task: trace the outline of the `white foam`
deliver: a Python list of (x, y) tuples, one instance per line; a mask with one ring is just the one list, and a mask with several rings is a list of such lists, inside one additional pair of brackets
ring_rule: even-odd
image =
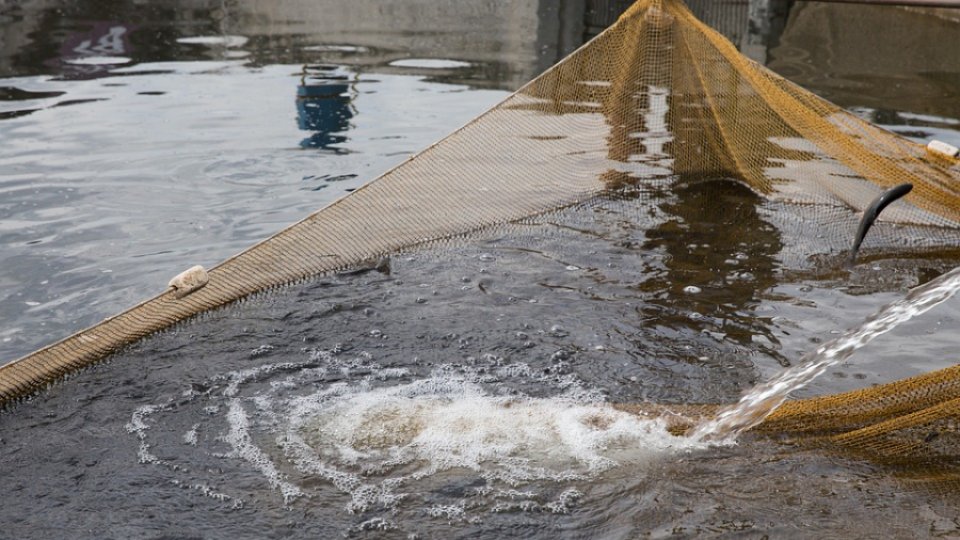
[(461, 503), (456, 505), (439, 505), (427, 508), (425, 512), (428, 516), (439, 518), (444, 518), (448, 520), (462, 520), (465, 516), (465, 504)]
[(361, 532), (374, 531), (387, 531), (396, 529), (396, 526), (392, 523), (380, 517), (376, 517), (361, 523), (356, 527), (356, 530)]
[[(186, 393), (176, 406), (146, 406), (135, 412), (127, 428), (140, 439), (142, 462), (166, 466), (186, 477), (184, 485), (206, 485), (199, 470), (192, 472), (174, 463), (162, 462), (150, 453), (150, 444), (164, 444), (160, 430), (149, 441), (147, 417), (157, 413), (151, 424), (163, 422), (158, 413), (172, 414), (190, 407), (206, 418), (184, 434), (176, 453), (206, 451), (223, 458), (238, 459), (250, 464), (288, 504), (327, 485), (350, 497), (345, 510), (355, 513), (371, 510), (392, 510), (409, 500), (420, 500), (440, 482), (463, 484), (461, 494), (428, 499), (420, 511), (440, 519), (470, 521), (478, 511), (567, 512), (581, 495), (578, 485), (622, 464), (644, 465), (669, 452), (701, 445), (669, 434), (663, 421), (624, 413), (604, 402), (601, 392), (584, 387), (573, 375), (557, 376), (491, 355), (472, 360), (469, 366), (446, 364), (415, 380), (409, 369), (380, 367), (368, 353), (351, 356), (317, 350), (308, 361), (268, 364), (215, 376), (210, 391)], [(555, 396), (532, 397), (519, 394), (503, 383), (532, 385)], [(220, 434), (218, 440), (230, 446), (226, 453), (205, 449), (211, 437), (198, 438), (199, 431)], [(322, 382), (331, 376), (343, 380)]]
[(199, 423), (195, 423), (190, 430), (187, 431), (183, 436), (184, 445), (185, 444), (192, 446), (196, 446), (198, 441), (198, 429), (200, 425)]
[(270, 364), (257, 367), (228, 373), (224, 378), (229, 381), (227, 386), (223, 391), (223, 395), (229, 397), (235, 396), (239, 390), (240, 386), (251, 381), (254, 381), (278, 371), (291, 370), (295, 370), (303, 368), (311, 364), (303, 363), (280, 363), (278, 364)]
[(512, 486), (535, 479), (561, 481), (592, 476), (625, 461), (642, 462), (667, 450), (689, 445), (688, 441), (671, 436), (661, 420), (643, 418), (616, 410), (604, 403), (582, 403), (563, 397), (543, 399), (489, 395), (478, 383), (466, 379), (440, 375), (403, 385), (384, 388), (344, 389), (340, 396), (330, 396), (311, 407), (293, 409), (307, 440), (320, 457), (368, 471), (388, 473), (402, 465), (415, 464), (420, 467), (413, 477), (421, 477), (452, 469), (469, 469)]
[(249, 433), (249, 421), (239, 399), (231, 399), (227, 416), (230, 428), (228, 432), (223, 438), (233, 449), (232, 456), (239, 457), (250, 463), (259, 470), (273, 488), (280, 491), (286, 503), (305, 494), (297, 487), (286, 481), (269, 457), (258, 447), (253, 442)]
[(163, 462), (149, 451), (150, 447), (147, 441), (147, 433), (149, 426), (146, 422), (146, 418), (156, 412), (162, 410), (162, 406), (152, 405), (140, 406), (132, 413), (131, 420), (124, 426), (128, 432), (136, 435), (139, 441), (138, 455), (138, 459), (141, 464), (158, 464)]
[(175, 478), (171, 483), (176, 486), (184, 489), (196, 491), (203, 496), (213, 499), (219, 502), (225, 502), (232, 501), (232, 509), (239, 509), (243, 507), (243, 502), (239, 499), (235, 499), (224, 493), (218, 491), (209, 485), (201, 483), (187, 484)]

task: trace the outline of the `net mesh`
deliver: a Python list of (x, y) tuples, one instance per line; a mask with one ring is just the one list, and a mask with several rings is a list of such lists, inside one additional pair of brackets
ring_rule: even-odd
[[(903, 224), (917, 247), (956, 250), (960, 225), (960, 162), (880, 129), (794, 85), (739, 54), (726, 39), (696, 19), (679, 0), (640, 0), (606, 31), (488, 112), (363, 188), (212, 269), (208, 285), (182, 298), (170, 290), (98, 325), (0, 368), (0, 404), (16, 400), (76, 369), (98, 361), (119, 348), (191, 316), (265, 289), (351, 267), (403, 248), (448, 240), (488, 227), (511, 222), (567, 206), (626, 185), (668, 182), (675, 177), (737, 177), (757, 193), (784, 204), (803, 205), (816, 220), (829, 221), (838, 209), (861, 211), (883, 190), (906, 181), (914, 184), (913, 192), (889, 208), (880, 219)], [(786, 404), (755, 431), (759, 433), (785, 434), (853, 449), (892, 464), (911, 464), (914, 477), (956, 483), (960, 368), (949, 369), (871, 389)], [(849, 242), (849, 231), (837, 230), (836, 245)]]

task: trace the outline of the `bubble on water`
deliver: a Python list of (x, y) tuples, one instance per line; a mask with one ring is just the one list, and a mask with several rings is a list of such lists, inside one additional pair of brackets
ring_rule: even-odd
[(440, 505), (431, 507), (426, 509), (425, 513), (429, 516), (437, 518), (444, 518), (448, 520), (459, 520), (465, 518), (465, 505), (463, 503), (456, 505)]
[(199, 423), (195, 423), (190, 430), (185, 433), (183, 437), (183, 442), (188, 445), (196, 446), (198, 441), (198, 429), (200, 425)]
[(249, 433), (249, 420), (243, 408), (239, 399), (231, 399), (227, 416), (230, 429), (222, 439), (231, 446), (233, 450), (227, 457), (238, 457), (252, 464), (267, 480), (272, 488), (279, 490), (287, 504), (296, 498), (305, 495), (298, 487), (286, 481), (284, 475), (280, 473), (268, 455), (263, 452), (252, 440)]
[(252, 358), (254, 358), (265, 355), (276, 348), (273, 346), (268, 344), (264, 344), (255, 348), (251, 350), (249, 356)]
[(617, 465), (619, 459), (639, 460), (677, 445), (679, 440), (668, 434), (664, 423), (624, 413), (600, 402), (582, 403), (568, 397), (540, 398), (490, 395), (475, 381), (443, 373), (399, 386), (380, 388), (360, 388), (322, 399), (301, 398), (290, 417), (301, 419), (295, 422), (295, 436), (307, 442), (321, 460), (337, 463), (359, 473), (384, 475), (400, 484), (456, 469), (475, 471), (481, 478), (511, 486), (545, 480), (559, 482), (588, 478)]
[(549, 334), (555, 337), (565, 337), (569, 335), (569, 333), (566, 329), (559, 325), (554, 325), (549, 329)]
[(229, 382), (223, 392), (224, 396), (232, 397), (236, 395), (241, 385), (248, 382), (256, 380), (282, 370), (295, 370), (304, 366), (298, 363), (282, 363), (280, 364), (271, 364), (229, 373), (225, 377)]
[(177, 479), (175, 479), (170, 482), (177, 487), (196, 492), (205, 497), (213, 499), (220, 502), (225, 502), (232, 501), (231, 509), (239, 509), (243, 508), (243, 501), (240, 499), (236, 499), (224, 493), (223, 493), (208, 485), (203, 483), (194, 483), (192, 484), (183, 482)]
[(529, 500), (523, 500), (519, 501), (500, 501), (490, 510), (495, 513), (514, 512), (537, 512), (541, 511), (541, 505), (535, 501)]
[[(166, 467), (187, 486), (223, 482), (172, 457), (163, 462), (151, 452), (154, 447), (165, 448), (164, 457), (198, 452), (253, 468), (287, 506), (321, 491), (326, 499), (331, 489), (343, 494), (346, 512), (393, 511), (401, 505), (420, 506), (420, 511), (438, 519), (471, 521), (480, 512), (507, 511), (566, 512), (581, 495), (576, 485), (626, 463), (641, 467), (665, 453), (697, 444), (669, 434), (663, 420), (621, 412), (605, 402), (601, 391), (584, 387), (573, 374), (555, 375), (490, 354), (473, 359), (470, 365), (444, 364), (418, 375), (405, 368), (381, 367), (367, 352), (353, 356), (313, 350), (308, 361), (269, 364), (219, 375), (207, 383), (211, 390), (179, 398), (175, 405), (148, 405), (135, 411), (127, 429), (139, 439), (141, 462)], [(174, 430), (149, 428), (175, 419), (187, 407), (206, 414), (203, 421)], [(517, 391), (516, 383), (553, 393), (552, 397), (531, 397)], [(216, 490), (239, 502), (239, 496), (219, 486)]]
[(354, 528), (357, 532), (378, 531), (387, 531), (396, 529), (396, 525), (389, 521), (379, 517), (377, 517), (364, 521)]
[(698, 294), (702, 292), (702, 288), (695, 286), (690, 285), (692, 286), (688, 286), (684, 287), (683, 292), (689, 294)]
[(560, 513), (564, 514), (568, 513), (571, 509), (584, 495), (578, 490), (573, 487), (562, 492), (555, 501), (547, 504), (547, 509), (554, 513)]
[(150, 452), (150, 446), (147, 442), (147, 433), (149, 426), (146, 422), (146, 417), (160, 410), (161, 406), (151, 405), (145, 405), (137, 408), (132, 415), (130, 422), (125, 425), (126, 430), (130, 433), (135, 434), (139, 440), (138, 457), (139, 462), (143, 464), (158, 464), (163, 462)]

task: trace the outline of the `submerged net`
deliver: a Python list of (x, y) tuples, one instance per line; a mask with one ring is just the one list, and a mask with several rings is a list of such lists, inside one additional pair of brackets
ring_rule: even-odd
[(800, 442), (853, 453), (891, 468), (903, 480), (924, 489), (942, 493), (957, 493), (960, 483), (960, 365), (871, 388), (785, 403), (761, 424), (755, 431), (794, 438)]
[[(639, 0), (615, 25), (486, 113), (443, 140), (354, 193), (210, 270), (208, 285), (184, 297), (170, 290), (98, 325), (0, 368), (0, 404), (28, 395), (69, 372), (98, 361), (119, 348), (191, 316), (257, 292), (313, 276), (368, 264), (397, 250), (449, 240), (575, 204), (624, 187), (649, 185), (668, 186), (678, 178), (735, 178), (772, 201), (797, 207), (829, 237), (820, 240), (839, 251), (848, 246), (853, 235), (847, 226), (830, 227), (838, 214), (864, 210), (883, 190), (908, 181), (914, 191), (888, 209), (880, 220), (898, 224), (897, 236), (914, 250), (957, 250), (960, 227), (960, 162), (884, 131), (799, 88), (739, 54), (728, 41), (695, 18), (679, 0)], [(786, 404), (757, 431), (793, 435), (854, 449), (894, 464), (912, 463), (938, 482), (952, 481), (957, 452), (958, 370), (951, 369), (863, 391)], [(875, 238), (865, 249), (881, 250), (889, 244)], [(802, 254), (803, 239), (797, 239), (794, 251)]]

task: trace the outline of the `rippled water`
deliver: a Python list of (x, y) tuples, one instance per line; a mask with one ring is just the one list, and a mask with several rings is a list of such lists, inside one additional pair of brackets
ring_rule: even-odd
[[(145, 63), (106, 79), (77, 82), (49, 80), (41, 77), (0, 80), (0, 84), (35, 93), (64, 93), (60, 97), (16, 103), (39, 109), (30, 115), (0, 122), (0, 140), (9, 141), (1, 155), (4, 258), (0, 310), (7, 318), (0, 335), (2, 357), (8, 359), (119, 310), (161, 290), (168, 279), (190, 264), (212, 265), (351, 191), (497, 101), (504, 93), (474, 90), (470, 100), (462, 99), (466, 86), (433, 84), (415, 76), (359, 74), (343, 68), (343, 98), (335, 125), (312, 125), (308, 109), (298, 118), (296, 95), (302, 81), (302, 66), (274, 65), (252, 69), (237, 62)], [(401, 109), (394, 107), (398, 95), (407, 96)], [(84, 103), (57, 106), (67, 100)]]
[[(85, 1), (68, 4), (34, 1), (0, 6), (0, 317), (0, 361), (7, 362), (160, 292), (171, 276), (195, 264), (212, 265), (349, 192), (468, 121), (582, 42), (585, 32), (575, 13), (556, 2), (525, 3), (513, 9), (500, 4), (414, 1), (313, 8), (288, 0), (267, 7), (245, 2), (191, 2), (179, 8)], [(925, 62), (896, 61), (897, 55), (878, 55), (869, 62), (839, 61), (873, 51), (869, 33), (837, 33), (844, 41), (830, 49), (810, 29), (837, 10), (870, 17), (876, 26), (889, 26), (902, 12), (885, 9), (803, 6), (766, 56), (771, 67), (886, 126), (922, 140), (936, 137), (960, 146), (960, 114), (953, 107), (959, 86), (956, 63), (935, 54), (955, 22), (911, 13), (910, 20), (930, 26), (929, 40), (914, 38), (911, 48), (897, 50)]]
[[(453, 82), (459, 77), (470, 79), (477, 70), (475, 62), (416, 61), (402, 58), (414, 51), (385, 52), (368, 48), (320, 47), (326, 35), (297, 35), (298, 45), (268, 43), (272, 35), (246, 36), (195, 35), (205, 29), (195, 23), (164, 19), (152, 23), (164, 31), (168, 49), (143, 48), (140, 41), (150, 33), (122, 20), (85, 26), (61, 14), (41, 12), (67, 32), (65, 48), (46, 60), (37, 40), (14, 52), (53, 67), (15, 65), (0, 73), (0, 204), (0, 358), (7, 361), (112, 314), (161, 290), (170, 277), (191, 264), (213, 265), (355, 189), (499, 101), (507, 93)], [(390, 72), (353, 65), (344, 62), (381, 61)], [(499, 81), (481, 78), (482, 87), (503, 85)], [(17, 30), (28, 21), (8, 22), (8, 29)], [(38, 69), (46, 74), (17, 75)]]
[[(344, 510), (351, 515), (416, 508), (434, 517), (473, 519), (490, 512), (519, 511), (570, 512), (570, 504), (583, 496), (577, 486), (599, 478), (605, 471), (628, 464), (643, 465), (660, 456), (699, 446), (694, 442), (669, 435), (665, 421), (614, 410), (597, 391), (584, 389), (572, 373), (558, 378), (526, 364), (484, 359), (463, 367), (449, 364), (434, 367), (423, 377), (413, 378), (418, 369), (382, 367), (372, 353), (349, 354), (319, 349), (304, 362), (267, 364), (218, 376), (225, 384), (187, 393), (173, 405), (145, 405), (136, 410), (126, 428), (140, 440), (139, 462), (168, 468), (186, 484), (198, 479), (172, 460), (158, 457), (153, 452), (169, 452), (169, 438), (156, 436), (154, 426), (169, 426), (189, 408), (196, 409), (198, 422), (183, 434), (183, 443), (207, 452), (197, 437), (221, 431), (225, 419), (227, 430), (218, 439), (230, 448), (225, 454), (258, 471), (286, 505), (330, 494), (331, 486), (347, 500)], [(463, 491), (441, 504), (422, 506), (423, 495), (433, 489), (439, 478), (465, 484)], [(499, 382), (555, 387), (560, 394), (547, 398), (503, 393)], [(221, 493), (219, 499), (243, 504), (241, 495)], [(345, 381), (317, 387), (318, 382), (338, 378)], [(268, 434), (276, 439), (271, 443), (263, 438)]]
[[(790, 230), (803, 226), (802, 209), (764, 201), (737, 183), (718, 180), (656, 187), (644, 194), (616, 194), (558, 213), (474, 235), (455, 244), (394, 255), (386, 271), (370, 269), (330, 276), (248, 299), (150, 338), (3, 415), (0, 456), (11, 495), (0, 510), (11, 531), (40, 537), (67, 528), (91, 538), (123, 533), (148, 538), (164, 534), (243, 538), (383, 535), (387, 537), (635, 537), (642, 534), (721, 534), (828, 535), (856, 527), (866, 537), (883, 533), (906, 538), (920, 526), (950, 531), (950, 506), (904, 488), (882, 470), (851, 458), (799, 451), (747, 435), (736, 447), (710, 447), (668, 434), (669, 415), (635, 416), (637, 404), (726, 403), (876, 308), (876, 302), (957, 263), (948, 257), (884, 258), (851, 273), (812, 268), (792, 277), (783, 276), (783, 255), (811, 245)], [(810, 388), (822, 392), (879, 382), (952, 364), (956, 343), (949, 329), (960, 319), (960, 306), (948, 301), (919, 326), (905, 323), (886, 342), (923, 342), (922, 349), (868, 346), (861, 354), (870, 360), (833, 368)], [(43, 522), (21, 518), (49, 493), (58, 494)], [(731, 231), (759, 231), (766, 240), (747, 247)], [(704, 200), (723, 201), (713, 212), (687, 212)], [(691, 260), (723, 271), (694, 273)], [(853, 230), (856, 215), (835, 216)], [(682, 222), (689, 235), (669, 234)]]
[[(905, 489), (884, 470), (848, 457), (794, 450), (747, 435), (738, 447), (706, 447), (668, 434), (669, 417), (627, 415), (624, 405), (728, 403), (892, 300), (958, 265), (955, 251), (924, 253), (881, 226), (868, 241), (889, 246), (849, 270), (837, 239), (856, 229), (856, 217), (842, 209), (813, 221), (796, 208), (766, 201), (730, 180), (672, 179), (662, 185), (611, 193), (577, 207), (469, 237), (453, 245), (393, 255), (387, 268), (326, 276), (239, 302), (150, 338), (0, 416), (0, 469), (6, 485), (0, 511), (6, 533), (16, 537), (139, 538), (185, 537), (616, 538), (710, 535), (913, 537), (918, 530), (956, 534), (952, 505)], [(583, 33), (564, 2), (353, 2), (336, 5), (277, 1), (268, 7), (239, 1), (183, 3), (182, 9), (100, 2), (24, 2), (0, 7), (0, 357), (5, 362), (161, 290), (170, 276), (193, 264), (211, 265), (360, 186), (473, 117), (577, 45)], [(934, 137), (960, 144), (954, 97), (960, 93), (960, 65), (945, 61), (916, 68), (892, 54), (843, 66), (840, 54), (871, 52), (877, 32), (838, 33), (835, 48), (806, 28), (825, 13), (805, 2), (767, 55), (768, 64), (863, 115), (919, 140)], [(847, 390), (953, 365), (960, 305), (949, 302), (861, 350), (864, 361), (833, 367), (797, 395)], [(945, 38), (933, 31), (914, 50), (927, 63)], [(852, 7), (889, 25), (899, 12)]]

